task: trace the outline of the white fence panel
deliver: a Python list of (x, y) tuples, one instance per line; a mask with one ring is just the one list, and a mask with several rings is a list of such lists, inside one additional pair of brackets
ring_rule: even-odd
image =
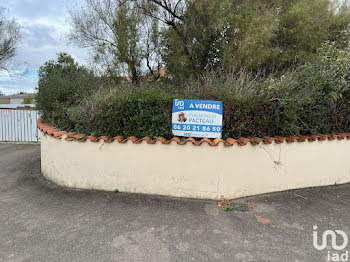
[(31, 110), (9, 109), (0, 109), (0, 142), (39, 142), (39, 133), (37, 127), (37, 119), (39, 118), (39, 114), (37, 110)]

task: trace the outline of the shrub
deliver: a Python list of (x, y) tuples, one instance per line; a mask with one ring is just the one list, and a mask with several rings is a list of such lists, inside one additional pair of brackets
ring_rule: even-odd
[(98, 135), (108, 135), (111, 137), (118, 135), (127, 136), (135, 136), (140, 137), (147, 136), (156, 137), (160, 136), (171, 137), (171, 119), (172, 101), (173, 97), (161, 89), (153, 86), (135, 87), (129, 87), (126, 91), (122, 85), (111, 89), (101, 90), (92, 96), (89, 96), (82, 100), (80, 104), (69, 111), (70, 120), (75, 123), (76, 131)]
[(274, 136), (278, 135), (285, 136), (303, 134), (350, 132), (350, 54), (349, 50), (337, 50), (333, 44), (327, 43), (318, 51), (318, 55), (315, 60), (293, 70), (286, 71), (281, 75), (271, 75), (265, 76), (242, 71), (235, 73), (223, 75), (208, 73), (199, 78), (187, 80), (183, 82), (175, 79), (164, 79), (154, 82), (145, 81), (137, 85), (119, 85), (101, 89), (101, 83), (95, 79), (89, 72), (83, 69), (65, 70), (55, 64), (59, 70), (48, 71), (46, 67), (53, 64), (47, 64), (39, 83), (39, 90), (37, 102), (44, 115), (44, 120), (49, 121), (59, 128), (73, 130), (87, 134), (117, 136), (157, 137), (162, 136), (168, 138), (172, 137), (171, 128), (172, 99), (177, 98), (219, 100), (223, 102), (224, 109), (223, 124), (223, 138), (231, 137)]
[(89, 94), (96, 89), (96, 79), (92, 72), (89, 71), (84, 67), (77, 64), (72, 57), (64, 53), (60, 53), (55, 61), (49, 61), (39, 68), (39, 80), (36, 97), (35, 98), (38, 110), (42, 113), (43, 120), (68, 130), (74, 128), (74, 123), (70, 122), (67, 112), (70, 107), (78, 103), (85, 96)]
[(350, 64), (350, 49), (348, 48), (341, 50), (335, 48), (334, 44), (330, 43), (325, 43), (318, 53), (318, 56), (312, 63), (310, 62), (303, 66), (301, 70), (295, 76), (300, 88), (309, 91), (310, 89), (310, 94), (304, 105), (298, 110), (298, 124), (301, 133), (327, 133), (348, 132), (350, 129)]
[(23, 100), (22, 104), (34, 104), (34, 97), (32, 96), (27, 96), (29, 97), (25, 97)]

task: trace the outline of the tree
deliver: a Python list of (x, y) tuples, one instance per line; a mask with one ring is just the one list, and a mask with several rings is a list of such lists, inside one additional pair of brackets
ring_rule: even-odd
[(8, 72), (8, 63), (16, 54), (17, 49), (17, 45), (21, 37), (20, 32), (20, 28), (18, 24), (17, 24), (15, 20), (9, 20), (5, 18), (3, 14), (4, 10), (0, 8), (0, 70), (7, 70)]
[(94, 74), (83, 66), (78, 65), (71, 56), (65, 53), (60, 53), (56, 60), (51, 60), (44, 63), (39, 70), (39, 78), (37, 90), (38, 91), (35, 97), (35, 100), (38, 110), (43, 113), (44, 120), (53, 123), (58, 122), (68, 129), (70, 128), (66, 109), (76, 104), (87, 95), (89, 95), (94, 92), (99, 88), (99, 84)]
[(348, 45), (349, 41), (349, 34), (350, 14), (349, 7), (345, 2), (341, 3), (329, 0), (278, 0), (270, 1), (262, 0), (256, 1), (250, 0), (244, 2), (240, 15), (245, 18), (237, 21), (236, 17), (229, 21), (232, 29), (238, 23), (237, 30), (231, 31), (228, 35), (228, 42), (232, 44), (224, 45), (223, 62), (223, 66), (230, 69), (231, 65), (238, 67), (242, 67), (252, 69), (264, 68), (268, 70), (282, 70), (295, 64), (302, 63), (314, 59), (318, 49), (327, 41), (332, 41), (336, 42), (337, 46), (342, 48)]
[[(170, 11), (166, 13), (172, 17), (165, 21), (169, 26), (164, 30), (165, 40), (163, 58), (165, 63), (172, 74), (197, 75), (206, 70), (218, 69), (226, 71), (243, 68), (256, 71), (263, 70), (271, 71), (276, 70), (282, 70), (286, 68), (312, 59), (315, 55), (317, 50), (325, 41), (334, 41), (340, 47), (346, 47), (349, 42), (350, 9), (348, 3), (327, 0), (212, 0), (195, 0), (186, 2), (185, 11), (179, 15)], [(163, 10), (167, 10), (166, 6), (159, 5)], [(165, 1), (151, 1), (164, 3)]]
[[(218, 50), (217, 42), (221, 35), (224, 29), (222, 22), (222, 16), (228, 2), (226, 1), (200, 0), (202, 1), (179, 1), (171, 9), (165, 0), (162, 5), (159, 4), (161, 10), (157, 12), (163, 14), (161, 19), (168, 27), (163, 30), (163, 48), (162, 57), (171, 74), (181, 78), (186, 78), (193, 74), (198, 75), (206, 70), (210, 70), (216, 62), (215, 54)], [(162, 1), (153, 1), (157, 3)]]
[(186, 78), (199, 75), (208, 70), (227, 72), (234, 70), (245, 69), (252, 71), (282, 71), (287, 68), (313, 59), (317, 50), (326, 41), (334, 42), (338, 47), (343, 48), (349, 44), (350, 7), (347, 3), (334, 0), (101, 0), (86, 0), (86, 7), (72, 14), (73, 28), (71, 39), (82, 47), (93, 47), (96, 59), (104, 61), (107, 70), (119, 74), (125, 69), (136, 83), (146, 69), (153, 74), (164, 64), (171, 75), (177, 78)]
[(25, 97), (23, 100), (22, 104), (34, 104), (34, 97), (30, 95), (30, 96)]
[(93, 49), (96, 61), (102, 63), (106, 72), (110, 75), (118, 76), (126, 73), (132, 76), (132, 81), (137, 83), (143, 70), (142, 65), (146, 64), (149, 71), (153, 74), (160, 64), (159, 52), (155, 51), (159, 48), (158, 42), (159, 42), (158, 26), (155, 20), (141, 13), (133, 1), (109, 0), (85, 0), (85, 6), (78, 10), (71, 13), (71, 17), (73, 28), (70, 34), (70, 39), (75, 43), (82, 47), (87, 47)]

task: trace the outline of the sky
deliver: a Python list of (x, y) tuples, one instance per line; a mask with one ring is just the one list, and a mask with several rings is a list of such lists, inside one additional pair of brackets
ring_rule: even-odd
[(13, 73), (0, 72), (0, 91), (7, 95), (17, 93), (21, 91), (26, 92), (34, 92), (37, 85), (38, 77), (37, 72), (40, 66), (46, 61), (55, 58), (57, 53), (62, 52), (66, 52), (74, 57), (78, 63), (84, 64), (88, 64), (89, 55), (88, 51), (78, 47), (68, 41), (67, 36), (70, 28), (69, 19), (69, 11), (75, 9), (77, 5), (77, 0), (0, 0), (0, 6), (5, 9), (4, 14), (6, 18), (13, 18), (20, 24), (21, 28), (22, 38), (18, 46), (18, 54), (12, 62), (10, 68)]

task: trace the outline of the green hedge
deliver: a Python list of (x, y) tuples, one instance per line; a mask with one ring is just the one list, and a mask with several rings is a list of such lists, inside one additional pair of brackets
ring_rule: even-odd
[(158, 137), (160, 136), (171, 137), (171, 122), (172, 96), (158, 88), (143, 88), (141, 89), (134, 89), (127, 92), (123, 92), (119, 89), (105, 90), (100, 91), (96, 94), (88, 98), (78, 106), (71, 109), (69, 113), (71, 121), (74, 123), (77, 131), (88, 134), (101, 135), (107, 135), (111, 137), (118, 135), (142, 137), (145, 136)]
[(51, 73), (44, 73), (45, 78), (40, 77), (37, 102), (45, 120), (60, 128), (87, 134), (115, 136), (119, 135), (128, 136), (172, 137), (171, 130), (171, 121), (172, 99), (177, 98), (219, 100), (223, 102), (224, 110), (224, 116), (223, 137), (281, 136), (304, 134), (350, 132), (350, 56), (348, 50), (336, 50), (332, 44), (326, 44), (319, 52), (318, 58), (312, 62), (291, 70), (279, 76), (274, 75), (264, 76), (242, 71), (231, 75), (208, 74), (198, 79), (177, 82), (173, 79), (165, 79), (155, 82), (144, 82), (136, 86), (123, 84), (115, 85), (104, 85), (98, 78), (86, 77), (76, 78), (77, 71), (63, 73), (64, 81), (46, 81)]

